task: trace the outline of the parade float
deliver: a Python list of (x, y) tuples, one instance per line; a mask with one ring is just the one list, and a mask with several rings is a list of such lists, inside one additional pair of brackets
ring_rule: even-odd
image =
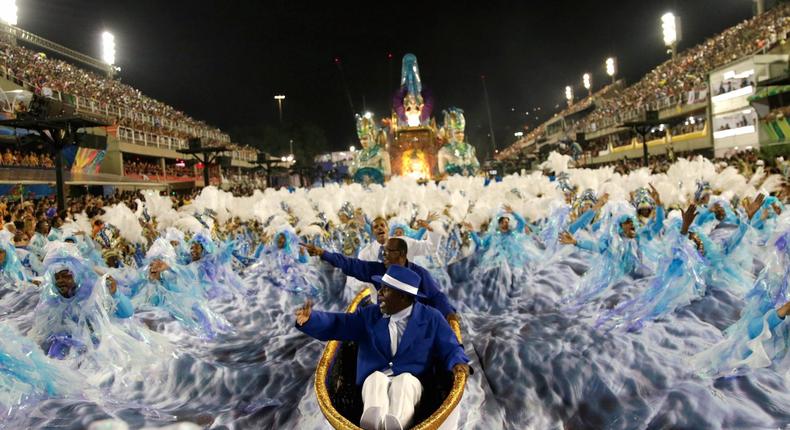
[(476, 157), (474, 147), (464, 140), (465, 119), (462, 109), (450, 108), (445, 111), (443, 128), (438, 128), (432, 115), (434, 103), (432, 93), (423, 85), (416, 56), (406, 53), (402, 62), (400, 86), (393, 96), (392, 105), (392, 114), (385, 129), (380, 129), (373, 120), (373, 114), (357, 115), (357, 131), (362, 149), (356, 155), (352, 169), (354, 180), (360, 183), (382, 183), (391, 176), (409, 176), (426, 180), (455, 174), (466, 175), (476, 175), (479, 169), (479, 163)]

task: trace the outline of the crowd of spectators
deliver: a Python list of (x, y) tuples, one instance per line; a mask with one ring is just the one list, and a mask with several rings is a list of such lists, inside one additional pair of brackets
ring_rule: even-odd
[(13, 80), (37, 94), (52, 96), (58, 93), (74, 96), (93, 101), (103, 111), (105, 107), (118, 125), (135, 129), (141, 131), (179, 138), (206, 137), (206, 142), (213, 144), (230, 144), (229, 137), (219, 130), (192, 118), (171, 106), (146, 96), (136, 89), (119, 81), (81, 68), (61, 60), (50, 58), (42, 53), (38, 53), (21, 46), (13, 46), (0, 41), (0, 70), (8, 78)]
[(163, 174), (160, 163), (140, 161), (131, 161), (127, 162), (124, 162), (123, 167), (125, 176), (145, 176), (149, 177), (162, 175)]
[(7, 148), (0, 153), (0, 166), (7, 167), (43, 168), (48, 169), (54, 168), (54, 160), (50, 154), (36, 152), (34, 151), (11, 150), (10, 148)]
[(731, 27), (721, 33), (665, 62), (651, 71), (638, 82), (610, 97), (596, 100), (596, 109), (585, 119), (590, 129), (599, 128), (605, 120), (619, 122), (628, 117), (631, 112), (642, 110), (651, 103), (672, 100), (682, 101), (689, 92), (706, 89), (706, 80), (709, 73), (716, 68), (737, 59), (786, 40), (790, 27), (789, 4), (782, 4), (762, 14)]
[(164, 169), (164, 174), (160, 163), (156, 162), (140, 160), (129, 161), (124, 163), (124, 175), (128, 176), (146, 178), (162, 177), (173, 178), (194, 178), (194, 171), (192, 167), (185, 165), (181, 166), (174, 164), (166, 163)]
[[(658, 66), (633, 85), (624, 88), (620, 85), (609, 85), (590, 98), (585, 98), (563, 110), (557, 115), (564, 116), (589, 108), (591, 99), (593, 108), (589, 114), (567, 126), (566, 133), (589, 132), (636, 118), (639, 113), (647, 109), (656, 110), (673, 105), (688, 102), (689, 93), (700, 94), (696, 100), (703, 100), (707, 95), (707, 77), (712, 70), (739, 58), (773, 46), (786, 40), (790, 29), (790, 4), (780, 4), (769, 11), (733, 26), (700, 44), (681, 53), (674, 59), (670, 59)], [(546, 128), (541, 124), (501, 154), (499, 158), (512, 155), (519, 149), (544, 134)], [(724, 82), (713, 92), (734, 90), (740, 85), (750, 85), (751, 81), (742, 79), (736, 82)], [(599, 144), (601, 150), (608, 146)]]

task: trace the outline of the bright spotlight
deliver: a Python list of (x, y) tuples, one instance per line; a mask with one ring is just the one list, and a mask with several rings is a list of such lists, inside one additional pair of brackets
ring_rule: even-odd
[(678, 21), (676, 16), (673, 13), (669, 12), (661, 16), (663, 38), (665, 45), (669, 47), (675, 44), (678, 40)]
[(0, 21), (2, 21), (9, 25), (17, 25), (17, 17), (18, 9), (16, 4), (16, 0), (0, 0)]
[(565, 96), (569, 103), (570, 102), (573, 100), (573, 91), (571, 86), (566, 86), (565, 89)]
[(585, 73), (583, 76), (583, 84), (585, 89), (590, 90), (591, 88), (591, 76), (589, 73)]
[(607, 76), (608, 75), (613, 77), (614, 76), (616, 72), (615, 65), (615, 59), (611, 57), (607, 58), (605, 62)]
[(102, 33), (102, 59), (106, 64), (111, 65), (115, 65), (116, 47), (114, 37), (112, 33), (106, 31)]

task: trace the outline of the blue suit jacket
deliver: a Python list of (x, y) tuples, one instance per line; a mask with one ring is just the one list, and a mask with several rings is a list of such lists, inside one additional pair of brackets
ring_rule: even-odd
[[(347, 276), (351, 276), (363, 282), (373, 283), (377, 289), (380, 288), (380, 283), (372, 281), (372, 276), (383, 276), (386, 272), (386, 267), (382, 262), (361, 260), (353, 258), (346, 257), (339, 253), (325, 252), (322, 254), (321, 259), (342, 270)], [(455, 308), (451, 306), (446, 295), (439, 290), (435, 281), (426, 269), (409, 261), (406, 266), (420, 275), (421, 281), (419, 288), (420, 293), (426, 298), (418, 298), (418, 301), (439, 310), (443, 316), (456, 312)]]
[(392, 355), (390, 337), (388, 327), (390, 319), (384, 318), (378, 306), (367, 306), (359, 309), (354, 313), (332, 313), (313, 310), (309, 319), (303, 326), (295, 325), (298, 329), (319, 340), (354, 341), (358, 343), (358, 350), (356, 383), (360, 386), (373, 371), (382, 371), (391, 366), (394, 375), (409, 373), (417, 377), (424, 375), (431, 369), (431, 364), (437, 361), (450, 372), (457, 363), (468, 363), (469, 361), (447, 322), (437, 310), (415, 302), (413, 306), (412, 313), (399, 343), (396, 354)]

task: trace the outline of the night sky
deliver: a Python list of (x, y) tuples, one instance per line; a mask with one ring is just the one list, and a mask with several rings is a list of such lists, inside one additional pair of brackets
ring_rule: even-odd
[[(324, 130), (333, 149), (342, 150), (355, 143), (354, 120), (343, 82), (344, 77), (356, 112), (373, 111), (379, 118), (390, 114), (391, 96), (399, 82), (400, 60), (407, 51), (417, 55), (424, 84), (434, 91), (437, 121), (442, 108), (457, 106), (466, 110), (469, 140), (483, 153), (491, 152), (480, 75), (486, 75), (497, 142), (500, 149), (514, 140), (513, 132), (540, 122), (564, 102), (564, 85), (574, 85), (577, 94), (582, 94), (581, 75), (590, 71), (596, 89), (608, 80), (602, 63), (607, 56), (617, 56), (620, 74), (631, 83), (665, 59), (659, 17), (670, 9), (683, 20), (682, 50), (752, 15), (752, 0), (704, 0), (536, 1), (419, 2), (410, 8), (399, 2), (346, 2), (250, 1), (127, 1), (19, 0), (19, 26), (68, 47), (99, 57), (101, 31), (106, 29), (116, 34), (121, 79), (147, 94), (225, 130), (262, 123), (277, 124), (277, 108), (272, 95), (285, 93), (284, 115), (287, 121), (311, 122)], [(341, 59), (342, 76), (333, 59)]]

